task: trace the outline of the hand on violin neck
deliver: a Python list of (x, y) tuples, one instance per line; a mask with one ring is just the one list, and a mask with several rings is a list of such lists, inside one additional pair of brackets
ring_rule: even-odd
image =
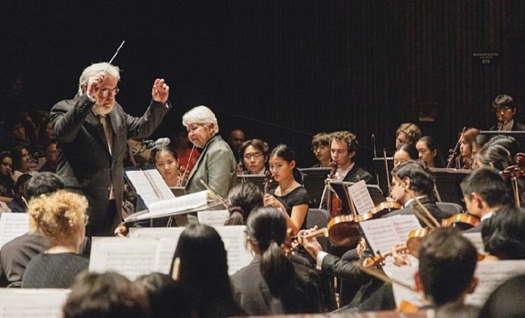
[(314, 226), (316, 227), (306, 230), (302, 230), (298, 232), (297, 237), (298, 242), (303, 246), (310, 256), (314, 259), (316, 259), (320, 251), (322, 251), (322, 248), (316, 237), (310, 235), (317, 230), (317, 226)]

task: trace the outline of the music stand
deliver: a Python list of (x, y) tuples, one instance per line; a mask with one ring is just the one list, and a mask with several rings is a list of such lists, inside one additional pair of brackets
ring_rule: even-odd
[(485, 130), (481, 130), (479, 135), (486, 137), (488, 142), (492, 137), (499, 135), (511, 136), (515, 138), (518, 141), (519, 145), (519, 151), (524, 152), (525, 150), (525, 131), (503, 131)]
[[(382, 191), (382, 193), (389, 193), (388, 182), (387, 177), (387, 173), (385, 169), (385, 158), (383, 157), (374, 157), (373, 160), (374, 171), (377, 179), (377, 182), (379, 186)], [(386, 157), (387, 164), (389, 173), (393, 168), (393, 157)]]
[[(352, 182), (333, 181), (335, 182), (330, 182), (331, 187), (337, 195), (342, 202), (342, 214), (350, 214), (351, 212), (350, 204), (354, 204), (349, 202), (350, 198), (348, 191), (348, 186), (355, 184)], [(367, 188), (370, 194), (375, 206), (386, 200), (381, 190), (378, 185), (374, 185), (366, 184)]]
[(245, 183), (250, 182), (257, 186), (260, 190), (260, 191), (264, 193), (264, 188), (266, 177), (265, 175), (258, 175), (252, 174), (254, 175), (246, 174), (241, 174), (243, 175), (238, 175), (236, 176), (237, 180), (237, 184), (241, 184)]
[(443, 202), (450, 202), (457, 203), (464, 206), (463, 200), (463, 196), (460, 184), (467, 175), (471, 173), (471, 170), (465, 169), (443, 168), (429, 168), (430, 172), (434, 176), (436, 189), (437, 189)]
[(311, 199), (310, 206), (314, 207), (318, 206), (322, 198), (322, 194), (325, 186), (325, 181), (331, 170), (331, 168), (301, 168), (297, 169), (303, 174), (303, 184), (307, 191)]

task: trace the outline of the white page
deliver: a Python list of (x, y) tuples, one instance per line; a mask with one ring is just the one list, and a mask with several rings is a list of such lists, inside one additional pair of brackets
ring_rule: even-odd
[(209, 210), (207, 211), (199, 211), (197, 214), (199, 223), (202, 224), (206, 224), (212, 226), (223, 226), (225, 222), (229, 217), (229, 215), (230, 215), (228, 210)]
[(149, 169), (147, 170), (125, 170), (126, 175), (135, 189), (138, 195), (140, 195), (147, 207), (156, 202), (171, 199), (175, 197), (163, 179), (159, 172), (155, 169)]
[(156, 261), (156, 271), (162, 273), (169, 274), (171, 269), (171, 265), (175, 251), (177, 242), (178, 240), (176, 241), (170, 238), (164, 238), (159, 240), (159, 245), (157, 250)]
[[(383, 270), (387, 276), (394, 280), (395, 280), (415, 288), (414, 274), (418, 271), (418, 263), (409, 266), (405, 266), (399, 267), (395, 265), (383, 266)], [(422, 306), (422, 299), (421, 295), (397, 284), (393, 284), (392, 286), (395, 300), (398, 307), (401, 301), (407, 301), (417, 306)]]
[(420, 223), (415, 215), (411, 214), (409, 215), (399, 215), (388, 218), (388, 219), (392, 220), (394, 228), (397, 233), (399, 238), (399, 242), (404, 242), (408, 239), (408, 234), (413, 230), (420, 229), (421, 227)]
[(70, 290), (66, 289), (29, 289), (3, 288), (0, 291), (0, 318), (62, 318), (62, 308), (66, 300)]
[(26, 213), (0, 213), (0, 248), (6, 243), (19, 236), (23, 235), (29, 231), (29, 215)]
[(169, 267), (164, 264), (159, 265), (159, 260), (166, 260), (166, 254), (171, 250), (167, 245), (161, 246), (161, 240), (140, 238), (140, 239), (105, 237), (95, 237), (93, 238), (89, 269), (91, 271), (103, 272), (113, 270), (118, 272), (133, 280), (142, 275), (149, 274), (153, 272), (169, 273)]
[(383, 219), (378, 219), (361, 222), (360, 221), (360, 225), (369, 244), (374, 253), (383, 253), (391, 250), (399, 241), (399, 237), (396, 231), (390, 218), (381, 218)]
[(481, 232), (473, 232), (471, 233), (463, 233), (461, 234), (473, 243), (473, 244), (476, 248), (479, 254), (485, 254), (483, 242), (481, 234)]
[(479, 282), (473, 294), (466, 295), (466, 303), (476, 306), (482, 306), (493, 290), (510, 278), (521, 274), (525, 274), (525, 260), (508, 260), (506, 261), (484, 261), (478, 262), (475, 275), (479, 280)]
[[(223, 240), (227, 254), (229, 273), (233, 274), (239, 269), (247, 265), (251, 262), (253, 256), (251, 254), (246, 248), (245, 243), (245, 233), (244, 235), (245, 226), (217, 226), (219, 227), (214, 227)], [(176, 247), (180, 235), (185, 228), (183, 227), (176, 227), (172, 228), (131, 228), (129, 235), (132, 238), (154, 238), (159, 239), (168, 238), (173, 244)]]
[(246, 248), (245, 237), (245, 226), (220, 226), (215, 228), (221, 237), (225, 245), (225, 248), (227, 252), (228, 266), (228, 271), (231, 276), (233, 274), (243, 267), (247, 266), (251, 261), (253, 257), (249, 250)]
[(353, 201), (359, 215), (363, 215), (370, 211), (374, 208), (374, 204), (366, 185), (365, 180), (360, 181), (355, 183), (349, 186), (348, 185), (348, 190), (351, 200)]

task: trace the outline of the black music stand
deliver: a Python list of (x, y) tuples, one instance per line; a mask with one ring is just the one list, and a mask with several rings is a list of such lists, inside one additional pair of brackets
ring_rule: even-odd
[(265, 175), (258, 175), (252, 174), (254, 175), (247, 174), (243, 174), (241, 175), (237, 175), (237, 184), (241, 184), (249, 182), (252, 183), (257, 186), (260, 190), (260, 191), (264, 193), (264, 188), (266, 177)]
[[(373, 160), (374, 171), (377, 179), (377, 183), (382, 191), (382, 193), (389, 193), (389, 189), (388, 185), (389, 183), (387, 179), (387, 173), (385, 169), (385, 158), (383, 157), (374, 157)], [(386, 160), (388, 168), (388, 172), (390, 172), (393, 168), (393, 157), (386, 157)]]
[(499, 135), (513, 136), (518, 142), (519, 144), (519, 151), (524, 152), (525, 152), (525, 131), (504, 131), (484, 130), (480, 130), (480, 135), (485, 137), (487, 141), (491, 139), (493, 137)]
[(434, 177), (435, 181), (435, 185), (438, 192), (443, 202), (451, 202), (459, 204), (464, 206), (463, 197), (462, 190), (461, 192), (460, 184), (467, 175), (470, 174), (471, 170), (465, 169), (443, 168), (428, 168)]
[[(338, 197), (342, 202), (342, 214), (351, 214), (350, 204), (353, 204), (349, 200), (351, 199), (348, 190), (348, 186), (355, 184), (352, 182), (333, 181), (335, 182), (330, 182), (331, 187)], [(386, 200), (379, 186), (367, 184), (367, 188), (375, 205), (377, 205)]]
[(321, 201), (323, 192), (325, 185), (325, 181), (331, 170), (331, 168), (300, 168), (298, 169), (303, 175), (303, 184), (307, 191), (310, 197), (310, 207), (317, 207)]

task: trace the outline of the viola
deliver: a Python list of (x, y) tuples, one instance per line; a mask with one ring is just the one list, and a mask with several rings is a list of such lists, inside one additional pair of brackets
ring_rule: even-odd
[(393, 210), (396, 210), (401, 208), (401, 204), (395, 201), (385, 201), (375, 206), (375, 207), (365, 214), (360, 216), (359, 221), (364, 221), (372, 219), (381, 217), (390, 212)]
[[(329, 210), (328, 208), (331, 217), (335, 217), (341, 215), (342, 213), (342, 200), (338, 197), (336, 193), (332, 191), (330, 191), (329, 196)], [(330, 165), (332, 169), (328, 177), (328, 180), (336, 178), (335, 177), (335, 176), (337, 169), (337, 163), (335, 162), (331, 162)]]
[(333, 245), (338, 246), (345, 246), (352, 247), (356, 246), (361, 236), (358, 221), (351, 215), (342, 215), (331, 218), (326, 227), (320, 229), (308, 234), (309, 235), (298, 236), (294, 238), (294, 245), (300, 244), (302, 239), (323, 236), (328, 238)]

